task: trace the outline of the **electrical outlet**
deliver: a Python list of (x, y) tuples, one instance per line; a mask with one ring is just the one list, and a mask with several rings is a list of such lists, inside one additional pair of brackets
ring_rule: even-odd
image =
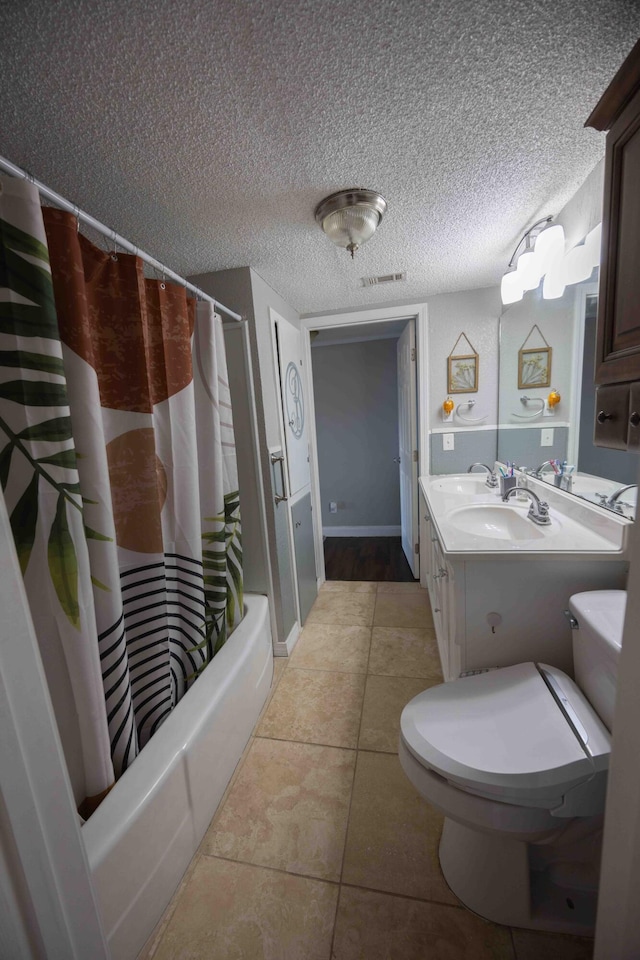
[(338, 507), (337, 502), (333, 501), (329, 502), (329, 507), (330, 513), (334, 514), (337, 513)]
[(553, 445), (554, 439), (554, 428), (541, 429), (541, 447), (548, 447)]
[(452, 433), (442, 434), (443, 448), (444, 451), (450, 451), (454, 450), (454, 434)]

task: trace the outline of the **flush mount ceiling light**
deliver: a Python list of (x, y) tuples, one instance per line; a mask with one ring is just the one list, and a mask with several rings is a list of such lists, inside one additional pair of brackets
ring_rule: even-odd
[(383, 197), (376, 192), (362, 188), (353, 188), (334, 193), (320, 202), (315, 211), (315, 218), (327, 236), (338, 246), (346, 248), (353, 258), (356, 250), (372, 236), (386, 211), (387, 205)]

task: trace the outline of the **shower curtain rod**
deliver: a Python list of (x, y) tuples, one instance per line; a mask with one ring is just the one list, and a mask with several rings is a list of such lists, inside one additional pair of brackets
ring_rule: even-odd
[(182, 277), (93, 217), (36, 179), (32, 175), (0, 155), (0, 170), (33, 183), (38, 190), (40, 194), (66, 211), (75, 215), (78, 219), (111, 239), (114, 244), (124, 250), (137, 256), (163, 274), (165, 278), (176, 281), (201, 298), (212, 303), (218, 309), (234, 320), (242, 321), (243, 317), (230, 309)]

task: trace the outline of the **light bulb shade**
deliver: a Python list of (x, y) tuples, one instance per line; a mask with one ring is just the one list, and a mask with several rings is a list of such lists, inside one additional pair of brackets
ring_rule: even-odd
[(533, 251), (526, 251), (518, 257), (517, 270), (520, 277), (520, 281), (524, 290), (533, 290), (538, 286), (541, 278), (538, 259)]
[(522, 285), (521, 278), (516, 269), (504, 275), (501, 282), (501, 296), (503, 305), (507, 305), (522, 300), (524, 289)]
[(569, 285), (581, 282), (589, 278), (593, 268), (591, 260), (589, 248), (583, 243), (572, 248), (566, 255), (563, 262), (564, 280), (565, 285)]
[(327, 215), (322, 222), (322, 229), (332, 241), (338, 246), (346, 248), (353, 244), (356, 248), (360, 246), (372, 236), (378, 225), (380, 218), (376, 211), (363, 205), (359, 204), (352, 207), (336, 211)]
[(315, 210), (315, 218), (329, 238), (338, 246), (347, 248), (352, 254), (373, 235), (386, 210), (386, 201), (379, 193), (361, 188), (355, 188), (333, 194), (323, 200)]
[(534, 249), (535, 255), (538, 259), (540, 274), (543, 277), (551, 267), (554, 261), (561, 257), (564, 253), (565, 241), (564, 229), (560, 224), (556, 224), (548, 227), (540, 233), (536, 239)]
[(543, 299), (557, 299), (563, 296), (565, 288), (563, 265), (564, 260), (560, 259), (554, 263), (544, 277), (543, 288)]

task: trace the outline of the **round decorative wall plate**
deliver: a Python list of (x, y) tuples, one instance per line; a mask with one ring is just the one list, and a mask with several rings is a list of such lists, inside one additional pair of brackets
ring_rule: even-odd
[(302, 384), (299, 372), (295, 363), (291, 361), (287, 367), (285, 377), (285, 394), (286, 418), (289, 426), (294, 436), (298, 439), (302, 436), (304, 425), (304, 408)]

